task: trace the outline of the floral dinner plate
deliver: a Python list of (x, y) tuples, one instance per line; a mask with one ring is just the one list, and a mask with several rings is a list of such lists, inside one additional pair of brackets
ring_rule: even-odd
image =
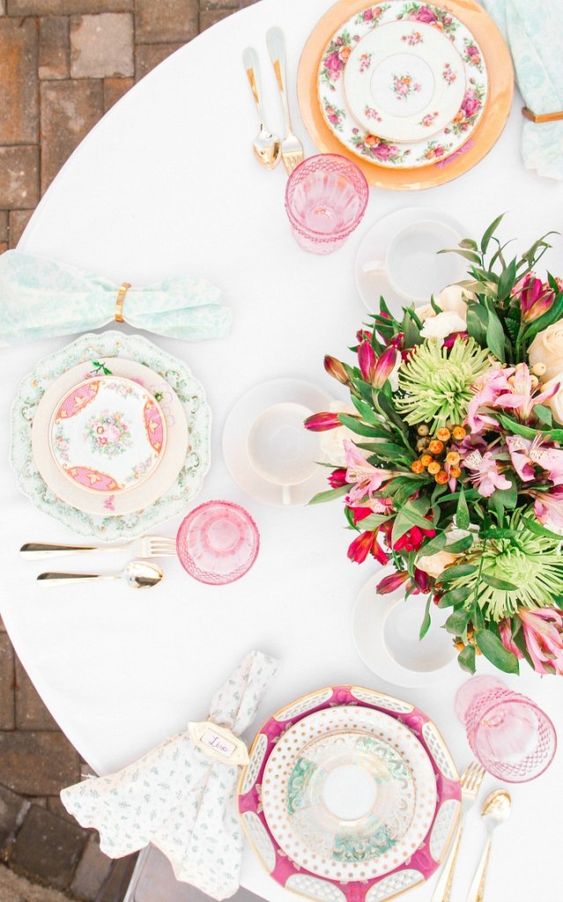
[[(34, 460), (39, 472), (47, 485), (61, 500), (83, 512), (98, 515), (122, 515), (141, 510), (153, 503), (170, 489), (185, 462), (189, 446), (186, 414), (177, 395), (162, 376), (137, 361), (119, 357), (104, 357), (95, 361), (90, 360), (71, 368), (52, 382), (39, 402), (32, 422), (32, 448)], [(143, 480), (126, 491), (109, 493), (88, 491), (77, 481), (69, 478), (56, 463), (50, 448), (50, 426), (63, 396), (79, 383), (99, 380), (101, 372), (126, 379), (145, 389), (149, 395), (157, 400), (166, 424), (167, 441), (158, 466)]]
[(430, 760), (421, 744), (403, 724), (385, 712), (348, 706), (318, 711), (293, 726), (281, 738), (268, 760), (262, 783), (262, 802), (267, 823), (279, 844), (295, 862), (321, 876), (342, 880), (365, 880), (387, 873), (411, 855), (427, 833), (434, 815), (436, 800), (436, 785)]
[[(334, 686), (316, 690), (282, 707), (262, 726), (253, 743), (238, 787), (238, 804), (241, 821), (250, 844), (270, 875), (285, 888), (320, 902), (383, 902), (430, 878), (444, 858), (460, 814), (460, 787), (456, 768), (440, 734), (430, 719), (412, 704), (371, 689), (355, 686)], [(297, 822), (304, 817), (318, 839), (320, 829), (325, 851), (294, 829), (284, 846), (277, 837), (297, 814)], [(376, 823), (362, 844), (357, 822), (366, 823), (366, 799), (369, 804), (368, 813), (382, 820), (378, 831)], [(389, 799), (404, 801), (404, 813), (395, 820), (390, 816)], [(342, 842), (333, 842), (336, 825), (340, 834), (343, 821), (347, 828)], [(307, 862), (301, 865), (294, 854), (302, 842)], [(384, 860), (386, 864), (376, 877), (366, 875)], [(336, 876), (323, 876), (317, 868), (330, 866)], [(408, 835), (406, 856), (399, 846)], [(423, 821), (427, 824), (425, 835), (418, 839)]]
[[(73, 532), (107, 542), (136, 538), (165, 520), (180, 515), (199, 490), (209, 466), (210, 454), (210, 413), (201, 384), (194, 378), (186, 364), (138, 334), (128, 335), (111, 330), (96, 334), (86, 334), (58, 351), (40, 360), (33, 371), (22, 380), (12, 406), (10, 460), (20, 487), (36, 507), (59, 520)], [(168, 397), (176, 396), (182, 408), (189, 440), (183, 449), (183, 458), (176, 473), (168, 473), (151, 502), (145, 494), (151, 486), (151, 493), (164, 471), (164, 461), (143, 484), (129, 491), (115, 494), (115, 506), (106, 506), (97, 514), (83, 511), (66, 501), (45, 481), (36, 464), (32, 444), (32, 426), (41, 400), (53, 382), (71, 368), (83, 364), (89, 369), (109, 358), (131, 360), (145, 366), (164, 382), (166, 396), (158, 402), (167, 417)], [(138, 492), (143, 493), (142, 503), (125, 513), (118, 508), (119, 501), (132, 498)], [(74, 489), (76, 485), (62, 474), (52, 462), (63, 483)], [(83, 491), (81, 496), (102, 500), (109, 497)], [(69, 388), (78, 381), (74, 376)]]
[(448, 125), (460, 109), (466, 87), (463, 61), (448, 36), (431, 25), (407, 20), (399, 20), (373, 29), (356, 44), (344, 68), (344, 85), (346, 100), (353, 116), (366, 130), (390, 141), (409, 142), (424, 140)]
[[(341, 144), (355, 155), (376, 165), (393, 169), (426, 167), (450, 156), (460, 149), (474, 130), (484, 110), (488, 89), (488, 76), (483, 53), (468, 28), (445, 8), (407, 0), (392, 0), (367, 7), (347, 19), (333, 34), (321, 57), (317, 77), (318, 101), (326, 124)], [(379, 133), (377, 116), (381, 116), (384, 131), (391, 133), (394, 124), (389, 115), (401, 102), (412, 101), (416, 105), (416, 85), (420, 85), (421, 96), (426, 97), (430, 89), (423, 90), (422, 74), (419, 65), (418, 74), (394, 66), (394, 59), (404, 60), (404, 54), (392, 54), (385, 65), (383, 82), (376, 81), (376, 101), (383, 97), (381, 84), (397, 88), (394, 106), (388, 106), (385, 118), (377, 103), (370, 105), (366, 117), (366, 105), (355, 113), (363, 113), (361, 124), (350, 109), (345, 88), (345, 72), (350, 61), (357, 71), (347, 78), (350, 83), (361, 77), (363, 42), (367, 37), (379, 47), (379, 41), (370, 35), (391, 24), (400, 24), (405, 28), (400, 37), (422, 44), (428, 28), (438, 32), (440, 43), (447, 40), (461, 62), (450, 68), (442, 67), (442, 80), (446, 88), (450, 77), (456, 92), (463, 80), (465, 89), (455, 114), (437, 131), (436, 124), (442, 110), (431, 103), (421, 114), (418, 120), (421, 137), (409, 141), (387, 138)], [(366, 72), (372, 71), (373, 61), (367, 48), (365, 62)], [(355, 91), (349, 87), (356, 108), (358, 103)], [(425, 83), (432, 86), (432, 80), (426, 73)], [(365, 83), (373, 95), (372, 81)], [(375, 64), (374, 76), (380, 71)], [(420, 56), (419, 63), (427, 64)]]
[(111, 375), (103, 375), (80, 382), (69, 390), (57, 405), (52, 415), (49, 432), (50, 448), (56, 463), (66, 476), (87, 491), (113, 494), (133, 488), (147, 479), (162, 459), (166, 444), (166, 421), (157, 401), (144, 387), (129, 379)]

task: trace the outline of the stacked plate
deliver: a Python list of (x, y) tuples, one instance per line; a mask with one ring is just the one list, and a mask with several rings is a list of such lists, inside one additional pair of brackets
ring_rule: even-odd
[[(513, 76), (509, 53), (494, 23), (473, 0), (447, 0), (439, 5), (408, 0), (389, 0), (369, 5), (363, 0), (341, 0), (320, 20), (305, 48), (299, 74), (299, 93), (303, 119), (322, 150), (344, 152), (368, 165), (363, 172), (389, 170), (385, 179), (370, 178), (370, 182), (388, 187), (421, 187), (449, 179), (437, 169), (473, 149), (472, 156), (479, 160), (499, 136), (510, 108)], [(421, 174), (420, 170), (432, 170), (432, 174)]]
[(358, 687), (331, 687), (311, 693), (277, 712), (263, 727), (255, 739), (239, 787), (239, 811), (248, 839), (269, 873), (286, 888), (321, 902), (381, 902), (427, 880), (440, 864), (460, 814), (460, 789), (455, 765), (435, 725), (412, 705), (370, 689)]
[(192, 376), (186, 365), (140, 336), (106, 332), (100, 335), (86, 335), (40, 362), (20, 386), (12, 411), (12, 462), (22, 489), (40, 509), (54, 516), (76, 532), (109, 541), (135, 537), (161, 521), (180, 513), (198, 490), (209, 465), (210, 414), (201, 385)]

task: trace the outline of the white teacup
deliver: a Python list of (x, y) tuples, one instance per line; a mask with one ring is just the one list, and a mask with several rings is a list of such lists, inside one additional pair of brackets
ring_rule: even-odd
[(290, 503), (290, 487), (305, 482), (314, 474), (318, 453), (318, 441), (316, 436), (305, 429), (303, 423), (313, 412), (303, 405), (291, 402), (283, 402), (268, 407), (256, 418), (249, 432), (248, 439), (248, 452), (252, 466), (263, 479), (282, 487), (284, 503)]
[(427, 303), (432, 295), (462, 278), (464, 271), (463, 263), (460, 257), (454, 254), (438, 254), (440, 250), (457, 246), (461, 236), (447, 224), (432, 220), (425, 220), (410, 224), (399, 230), (389, 242), (384, 260), (367, 262), (363, 267), (365, 273), (378, 272), (385, 273), (394, 291), (407, 301), (413, 301), (417, 303)]

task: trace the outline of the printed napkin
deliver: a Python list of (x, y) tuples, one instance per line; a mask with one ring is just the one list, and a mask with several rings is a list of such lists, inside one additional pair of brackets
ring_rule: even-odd
[[(236, 812), (235, 797), (239, 768), (211, 758), (191, 739), (190, 731), (186, 730), (162, 744), (136, 762), (112, 775), (90, 779), (61, 791), (61, 798), (66, 808), (82, 826), (96, 828), (100, 834), (100, 849), (111, 858), (118, 858), (137, 851), (152, 842), (171, 860), (177, 880), (192, 884), (219, 901), (230, 896), (238, 890), (242, 847), (241, 830)], [(209, 713), (210, 729), (215, 725), (226, 727), (238, 736), (251, 724), (266, 689), (277, 670), (277, 662), (261, 653), (255, 651), (248, 654), (212, 700)]]
[[(83, 332), (101, 327), (115, 320), (116, 300), (120, 286), (101, 276), (86, 272), (64, 263), (12, 250), (0, 255), (0, 348), (19, 342)], [(168, 337), (190, 340), (221, 338), (228, 334), (231, 324), (231, 310), (222, 304), (220, 290), (204, 279), (178, 276), (147, 287), (132, 286), (126, 293), (123, 306), (123, 319), (133, 327)]]
[[(563, 111), (563, 56), (561, 52), (560, 37), (563, 32), (563, 0), (547, 3), (543, 0), (482, 0), (483, 4), (496, 21), (508, 42), (511, 50), (519, 88), (526, 106), (536, 115)], [(563, 179), (563, 121), (540, 123), (523, 120), (522, 152), (526, 168), (536, 171), (540, 175), (558, 179)]]

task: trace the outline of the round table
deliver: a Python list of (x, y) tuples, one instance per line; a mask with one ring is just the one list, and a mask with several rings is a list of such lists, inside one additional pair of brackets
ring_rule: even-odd
[[(77, 749), (98, 773), (110, 773), (194, 720), (205, 718), (210, 696), (247, 650), (255, 647), (278, 657), (282, 665), (255, 724), (287, 700), (324, 684), (349, 682), (374, 686), (408, 698), (435, 719), (462, 768), (471, 756), (453, 710), (453, 693), (465, 678), (461, 671), (446, 685), (412, 692), (388, 685), (365, 669), (354, 650), (350, 620), (355, 596), (374, 568), (353, 566), (346, 557), (347, 538), (339, 505), (284, 509), (264, 507), (245, 495), (230, 479), (221, 455), (221, 432), (226, 415), (239, 395), (263, 380), (286, 375), (305, 378), (330, 391), (340, 388), (322, 374), (323, 354), (343, 355), (365, 313), (354, 289), (353, 260), (361, 234), (379, 216), (408, 204), (449, 210), (477, 236), (499, 211), (508, 211), (503, 235), (516, 235), (521, 249), (546, 230), (562, 228), (563, 186), (526, 172), (520, 157), (520, 100), (499, 143), (475, 169), (457, 181), (424, 193), (396, 194), (374, 189), (363, 227), (342, 250), (330, 257), (307, 256), (294, 242), (283, 210), (284, 171), (262, 172), (250, 151), (257, 123), (240, 57), (244, 45), (255, 44), (262, 55), (267, 104), (275, 123), (280, 111), (263, 39), (268, 26), (279, 23), (287, 34), (295, 129), (305, 138), (295, 103), (295, 76), (300, 50), (328, 0), (265, 0), (219, 23), (161, 64), (106, 115), (69, 160), (41, 202), (19, 247), (139, 284), (177, 273), (203, 274), (222, 287), (235, 315), (232, 335), (222, 342), (191, 344), (157, 339), (163, 347), (187, 361), (205, 386), (214, 415), (212, 468), (198, 501), (224, 497), (247, 506), (261, 528), (262, 549), (254, 569), (242, 580), (225, 588), (207, 587), (189, 579), (175, 560), (168, 563), (165, 584), (149, 593), (134, 593), (122, 584), (44, 592), (33, 581), (40, 568), (20, 560), (16, 551), (25, 540), (73, 540), (61, 525), (35, 510), (19, 492), (7, 462), (8, 429), (1, 438), (0, 499), (1, 613), (16, 650), (45, 702)], [(560, 880), (555, 844), (563, 829), (558, 762), (538, 782), (515, 787), (512, 820), (498, 833), (490, 877), (490, 902), (522, 902), (547, 894)], [(5, 349), (0, 357), (1, 405), (6, 418), (20, 378), (44, 355), (66, 343), (64, 339)], [(484, 836), (475, 810), (468, 822), (453, 899), (462, 900)], [(533, 696), (554, 717), (560, 713), (560, 690), (554, 678), (541, 679), (524, 668), (525, 676), (505, 680)], [(243, 864), (242, 884), (265, 898), (289, 902), (291, 896), (266, 875), (247, 848)], [(560, 273), (562, 240), (557, 237), (549, 263)], [(431, 899), (431, 884), (411, 891), (412, 902)], [(171, 521), (164, 530), (172, 536), (178, 524)]]

